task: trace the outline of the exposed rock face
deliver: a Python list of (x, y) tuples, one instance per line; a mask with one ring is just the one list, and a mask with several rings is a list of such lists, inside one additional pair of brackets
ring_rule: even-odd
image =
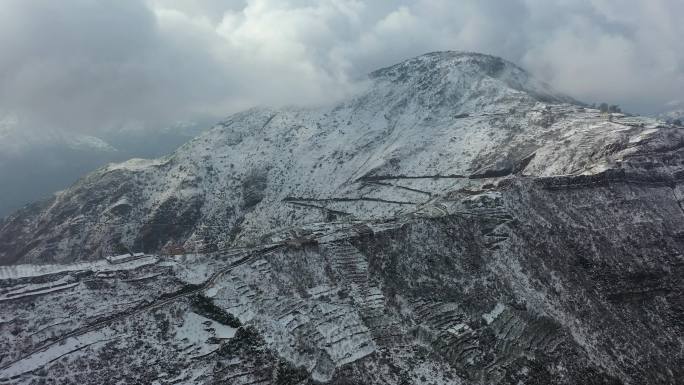
[[(522, 384), (679, 384), (683, 377), (684, 287), (684, 132), (653, 120), (619, 115), (603, 116), (549, 90), (516, 67), (500, 59), (476, 54), (440, 53), (423, 56), (373, 73), (366, 92), (331, 109), (252, 110), (232, 117), (164, 159), (112, 165), (88, 176), (50, 202), (25, 209), (4, 222), (0, 235), (0, 250), (4, 263), (69, 262), (52, 266), (20, 265), (0, 268), (0, 352), (0, 378), (9, 383), (49, 383), (52, 379), (69, 383), (142, 383)], [(149, 254), (131, 259), (97, 260), (119, 246)], [(178, 248), (195, 254), (170, 256)]]

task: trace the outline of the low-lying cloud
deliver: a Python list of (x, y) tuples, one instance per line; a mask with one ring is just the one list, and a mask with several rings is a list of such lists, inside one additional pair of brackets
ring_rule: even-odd
[(0, 116), (18, 117), (20, 129), (35, 133), (51, 130), (94, 134), (127, 126), (160, 127), (181, 120), (224, 115), (255, 105), (314, 104), (337, 98), (353, 90), (355, 81), (371, 70), (433, 50), (469, 50), (499, 55), (520, 64), (567, 94), (588, 102), (607, 101), (640, 113), (654, 113), (673, 100), (684, 99), (684, 51), (682, 47), (684, 2), (677, 0), (462, 0), (372, 1), (350, 0), (233, 0), (130, 0), (108, 1), (82, 0), (4, 0), (0, 5)]

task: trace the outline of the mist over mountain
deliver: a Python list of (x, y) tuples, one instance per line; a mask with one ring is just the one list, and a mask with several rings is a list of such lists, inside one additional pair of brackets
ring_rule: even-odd
[(680, 125), (683, 120), (684, 122), (684, 102), (680, 101), (674, 101), (667, 104), (665, 107), (657, 116), (661, 119), (668, 122), (672, 122), (679, 121)]
[(108, 127), (140, 122), (152, 129), (199, 116), (222, 116), (259, 105), (281, 106), (291, 104), (310, 105), (346, 97), (354, 89), (355, 81), (374, 69), (430, 51), (457, 49), (488, 53), (515, 61), (560, 91), (588, 102), (616, 104), (636, 114), (656, 114), (669, 101), (684, 99), (684, 53), (681, 49), (683, 2), (675, 0), (639, 1), (574, 0), (570, 1), (527, 0), (501, 1), (461, 0), (458, 5), (446, 0), (398, 0), (389, 2), (322, 0), (235, 0), (227, 1), (131, 0), (117, 2), (26, 0), (4, 0), (0, 17), (0, 80), (0, 111), (16, 114), (32, 122), (22, 128), (39, 134), (55, 129), (99, 137)]
[(169, 154), (153, 159), (133, 159), (101, 167), (52, 197), (22, 208), (0, 223), (0, 372), (0, 381), (11, 384), (61, 383), (316, 384), (615, 384), (678, 384), (683, 377), (684, 251), (684, 130), (656, 119), (591, 108), (560, 92), (514, 64), (492, 55), (444, 51), (426, 54), (371, 72), (363, 89), (329, 105), (253, 108), (231, 115)]
[(47, 198), (55, 192), (66, 188), (84, 175), (111, 162), (120, 162), (134, 157), (151, 158), (161, 156), (170, 152), (189, 140), (211, 125), (211, 121), (207, 120), (200, 123), (186, 123), (160, 130), (139, 129), (117, 130), (102, 133), (100, 137), (66, 132), (54, 132), (50, 135), (35, 137), (33, 133), (23, 137), (14, 124), (6, 122), (4, 132), (0, 137), (0, 178), (3, 182), (0, 186), (0, 217), (4, 217), (14, 211), (29, 203)]

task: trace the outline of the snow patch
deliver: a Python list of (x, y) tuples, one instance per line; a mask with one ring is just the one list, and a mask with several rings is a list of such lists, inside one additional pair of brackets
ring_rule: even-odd
[(63, 356), (74, 354), (85, 354), (84, 350), (95, 344), (103, 343), (122, 336), (115, 337), (115, 332), (110, 329), (104, 329), (89, 332), (81, 335), (69, 338), (59, 343), (48, 346), (46, 349), (40, 350), (23, 358), (0, 371), (0, 378), (9, 378), (23, 374), (38, 369)]
[(168, 161), (166, 158), (154, 159), (151, 160), (149, 159), (134, 158), (127, 161), (120, 163), (113, 164), (109, 164), (106, 168), (107, 171), (121, 170), (136, 171), (142, 171), (150, 167), (163, 165)]
[(81, 271), (104, 272), (131, 270), (157, 263), (160, 259), (155, 256), (139, 256), (135, 259), (118, 263), (112, 263), (105, 259), (92, 262), (84, 262), (68, 264), (58, 264), (40, 265), (28, 264), (5, 266), (0, 266), (0, 280), (14, 279), (36, 277), (67, 272)]
[(482, 317), (484, 318), (488, 325), (492, 323), (505, 310), (505, 305), (501, 304), (502, 303), (497, 303), (495, 307), (488, 313), (483, 314)]
[(632, 144), (639, 143), (648, 138), (654, 133), (658, 131), (658, 129), (654, 128), (650, 128), (652, 129), (647, 129), (643, 131), (637, 135), (633, 136), (629, 139), (629, 143)]
[(219, 348), (219, 344), (208, 344), (207, 340), (211, 338), (228, 339), (233, 338), (237, 329), (221, 324), (197, 314), (193, 312), (189, 312), (183, 315), (183, 324), (176, 329), (176, 339), (182, 341), (185, 345), (184, 349), (189, 349), (193, 356), (201, 356), (213, 352)]

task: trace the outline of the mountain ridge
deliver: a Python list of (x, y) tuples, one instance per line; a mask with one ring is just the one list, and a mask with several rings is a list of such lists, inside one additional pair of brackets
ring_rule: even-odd
[[(362, 179), (383, 174), (430, 175), (469, 175), (479, 173), (501, 173), (537, 152), (528, 166), (537, 175), (572, 172), (572, 166), (563, 158), (543, 164), (538, 150), (553, 145), (554, 138), (562, 135), (564, 115), (584, 114), (582, 118), (571, 120), (572, 127), (594, 119), (597, 126), (613, 124), (585, 107), (565, 103), (547, 104), (537, 98), (565, 101), (565, 96), (553, 96), (521, 69), (499, 58), (476, 54), (443, 52), (424, 55), (375, 72), (373, 86), (359, 95), (332, 107), (271, 109), (257, 108), (233, 115), (206, 133), (190, 141), (168, 156), (150, 161), (135, 160), (102, 168), (58, 195), (27, 235), (36, 243), (34, 235), (56, 230), (49, 238), (54, 239), (68, 227), (72, 233), (85, 233), (68, 248), (45, 245), (17, 253), (11, 251), (20, 249), (12, 223), (26, 222), (29, 217), (10, 216), (0, 230), (0, 261), (48, 261), (68, 255), (89, 259), (109, 253), (122, 245), (132, 250), (151, 252), (174, 243), (195, 242), (200, 237), (193, 227), (229, 226), (231, 235), (221, 240), (209, 230), (209, 243), (226, 245), (241, 237), (251, 239), (265, 235), (243, 230), (245, 226), (262, 229), (283, 227), (314, 220), (315, 215), (305, 214), (295, 221), (288, 220), (292, 207), (283, 208), (276, 215), (258, 204), (265, 198), (272, 207), (293, 205), (292, 200), (284, 205), (285, 198), (326, 199), (342, 195), (347, 199), (366, 198), (405, 201), (409, 190), (388, 192), (378, 184), (359, 194), (357, 188)], [(166, 239), (152, 240), (159, 231), (150, 228), (176, 222), (176, 229), (164, 228), (175, 235)], [(252, 193), (251, 183), (258, 186), (279, 185), (254, 194), (245, 203), (245, 196)], [(657, 127), (658, 121), (621, 117), (649, 127)], [(389, 215), (396, 208), (386, 205), (377, 208), (381, 216)], [(61, 223), (44, 220), (50, 216), (62, 218)], [(79, 209), (79, 201), (88, 201), (85, 212)], [(119, 228), (107, 226), (107, 222), (123, 223)], [(319, 209), (346, 212), (331, 206)], [(440, 158), (440, 154), (452, 154), (451, 159)], [(284, 178), (292, 179), (294, 183), (283, 183)]]
[(235, 114), (167, 156), (151, 160), (136, 159), (98, 169), (52, 199), (15, 214), (0, 225), (0, 261), (8, 266), (0, 266), (0, 382), (9, 384), (62, 383), (329, 384), (548, 385), (672, 385), (684, 378), (682, 347), (684, 303), (684, 130), (650, 118), (604, 113), (547, 93), (518, 69), (492, 57), (449, 53), (420, 57), (382, 71), (368, 89), (331, 107), (258, 108)]

